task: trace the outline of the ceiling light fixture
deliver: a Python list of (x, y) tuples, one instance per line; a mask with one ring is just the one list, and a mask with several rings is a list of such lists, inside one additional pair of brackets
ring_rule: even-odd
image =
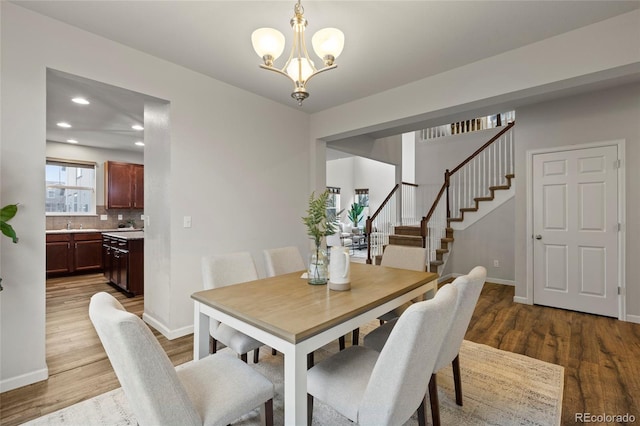
[(78, 142), (77, 140), (73, 139), (68, 139), (67, 141), (68, 143), (77, 144)]
[(64, 122), (59, 122), (58, 121), (57, 126), (64, 128), (69, 128), (73, 127), (68, 123)]
[(288, 59), (281, 69), (274, 67), (274, 61), (284, 52), (285, 39), (284, 35), (276, 29), (270, 28), (261, 28), (254, 31), (251, 37), (253, 46), (256, 52), (263, 60), (265, 64), (260, 64), (261, 68), (279, 73), (290, 79), (294, 84), (294, 90), (291, 95), (298, 102), (299, 107), (309, 95), (306, 89), (306, 84), (311, 78), (320, 73), (337, 67), (334, 61), (342, 52), (344, 45), (344, 34), (336, 28), (325, 28), (318, 31), (312, 38), (312, 44), (315, 52), (322, 60), (325, 66), (318, 70), (309, 57), (305, 42), (304, 34), (307, 21), (304, 17), (304, 10), (299, 1), (294, 5), (294, 15), (291, 19), (290, 23), (293, 29), (293, 45)]
[(140, 131), (144, 130), (144, 127), (138, 124), (137, 124), (130, 126), (135, 130)]
[(72, 102), (83, 105), (87, 105), (91, 103), (86, 99), (81, 97), (76, 97), (71, 99), (72, 101)]
[(136, 144), (134, 145), (141, 146), (145, 146), (144, 142), (140, 141), (138, 141), (134, 143)]

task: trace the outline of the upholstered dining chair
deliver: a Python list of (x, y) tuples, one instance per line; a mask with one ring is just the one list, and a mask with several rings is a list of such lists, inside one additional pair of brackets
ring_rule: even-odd
[(322, 361), (307, 372), (308, 406), (308, 424), (311, 424), (314, 397), (321, 400), (352, 421), (362, 425), (400, 425), (407, 421), (417, 409), (420, 426), (425, 424), (425, 397), (429, 381), (445, 335), (448, 330), (457, 296), (457, 288), (446, 284), (433, 299), (411, 305), (399, 318), (389, 336), (388, 343), (380, 352), (361, 346), (352, 346)]
[(253, 369), (236, 358), (227, 354), (216, 354), (197, 361), (188, 363), (176, 370), (156, 338), (145, 323), (137, 316), (125, 310), (115, 298), (107, 293), (101, 292), (92, 296), (89, 307), (89, 315), (128, 400), (139, 425), (225, 425), (260, 406), (262, 420), (268, 424), (273, 425), (273, 405), (274, 387), (272, 383)]
[(288, 246), (286, 247), (269, 249), (265, 249), (264, 252), (266, 271), (267, 276), (271, 277), (298, 271), (303, 271), (307, 268), (303, 259), (297, 247), (293, 246)]
[[(384, 250), (380, 266), (420, 271), (426, 271), (427, 253), (426, 248), (395, 245), (388, 245)], [(400, 316), (402, 312), (408, 308), (412, 302), (408, 302), (379, 317), (381, 323), (394, 319)]]
[[(451, 285), (458, 289), (458, 293), (453, 320), (447, 333), (436, 361), (434, 370), (429, 385), (429, 391), (432, 413), (432, 421), (435, 426), (440, 425), (439, 406), (437, 387), (436, 373), (448, 364), (452, 364), (456, 401), (458, 405), (463, 406), (461, 375), (460, 377), (459, 351), (486, 278), (486, 269), (481, 266), (476, 266), (466, 275), (456, 278)], [(375, 329), (364, 338), (364, 345), (380, 352), (390, 336), (392, 330), (396, 325), (396, 321), (391, 321)]]
[[(202, 270), (204, 289), (217, 288), (250, 281), (257, 280), (258, 276), (254, 261), (249, 251), (202, 257)], [(210, 318), (210, 353), (216, 353), (218, 341), (238, 353), (243, 361), (247, 362), (247, 352), (254, 350), (254, 363), (258, 363), (259, 355), (259, 348), (264, 344), (225, 324)]]

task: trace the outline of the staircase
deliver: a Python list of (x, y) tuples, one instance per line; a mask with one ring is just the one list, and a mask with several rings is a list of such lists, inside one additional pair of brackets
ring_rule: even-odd
[[(391, 192), (383, 204), (371, 217), (367, 218), (367, 234), (376, 238), (369, 238), (367, 263), (380, 263), (384, 247), (389, 244), (428, 248), (428, 262), (427, 269), (432, 272), (442, 273), (454, 241), (454, 232), (453, 225), (465, 221), (465, 213), (477, 212), (482, 203), (493, 202), (497, 192), (511, 189), (512, 181), (515, 177), (513, 170), (513, 134), (511, 130), (516, 122), (512, 122), (454, 169), (445, 171), (444, 182), (428, 212), (421, 220), (409, 219), (419, 216), (405, 211), (415, 206), (417, 186), (412, 184), (404, 184), (398, 201), (398, 184)], [(371, 249), (371, 240), (382, 242)], [(417, 222), (403, 225), (404, 221)], [(397, 217), (401, 217), (400, 221), (393, 221)]]

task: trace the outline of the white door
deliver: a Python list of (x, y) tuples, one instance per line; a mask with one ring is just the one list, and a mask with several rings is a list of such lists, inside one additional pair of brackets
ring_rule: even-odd
[(618, 317), (618, 201), (617, 146), (596, 147), (537, 154), (532, 157), (533, 183), (533, 259), (534, 303), (538, 304), (614, 317)]

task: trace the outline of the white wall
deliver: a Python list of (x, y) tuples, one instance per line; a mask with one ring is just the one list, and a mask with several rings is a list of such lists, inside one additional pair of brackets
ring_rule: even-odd
[(104, 161), (115, 161), (139, 164), (144, 164), (144, 154), (142, 149), (138, 152), (106, 149), (55, 142), (51, 141), (46, 141), (46, 156), (49, 157), (73, 160), (90, 161), (96, 162), (96, 205), (105, 205), (104, 192)]
[[(522, 176), (526, 169), (526, 150), (623, 139), (626, 141), (626, 157), (623, 163), (626, 175), (626, 221), (623, 225), (626, 231), (626, 311), (636, 322), (640, 322), (640, 282), (637, 278), (640, 273), (640, 241), (637, 237), (640, 233), (640, 220), (637, 213), (640, 209), (639, 185), (640, 179), (640, 83), (533, 105), (518, 109), (515, 130), (515, 164), (516, 174)], [(516, 297), (526, 298), (531, 295), (527, 293), (526, 280), (526, 246), (529, 238), (526, 234), (526, 179), (516, 179), (515, 220)]]
[[(169, 134), (161, 145), (148, 144), (145, 148), (145, 213), (148, 217), (146, 251), (154, 253), (153, 265), (163, 266), (146, 275), (145, 311), (165, 335), (173, 336), (188, 332), (193, 322), (193, 307), (190, 295), (201, 288), (200, 258), (205, 254), (247, 250), (253, 254), (260, 273), (264, 274), (262, 249), (289, 244), (296, 245), (306, 251), (308, 243), (300, 217), (304, 215), (309, 191), (309, 168), (316, 174), (315, 159), (310, 164), (308, 116), (301, 112), (238, 89), (186, 69), (31, 12), (8, 2), (1, 2), (1, 97), (0, 195), (2, 204), (21, 202), (20, 213), (11, 221), (21, 237), (17, 246), (3, 238), (0, 268), (5, 289), (0, 295), (0, 386), (3, 391), (46, 378), (45, 345), (45, 219), (42, 187), (44, 180), (46, 97), (46, 71), (48, 67), (138, 92), (168, 101), (169, 122), (164, 124)], [(183, 216), (192, 216), (193, 228), (183, 228)], [(161, 300), (154, 299), (155, 292), (162, 293)], [(162, 203), (147, 202), (154, 199)]]

